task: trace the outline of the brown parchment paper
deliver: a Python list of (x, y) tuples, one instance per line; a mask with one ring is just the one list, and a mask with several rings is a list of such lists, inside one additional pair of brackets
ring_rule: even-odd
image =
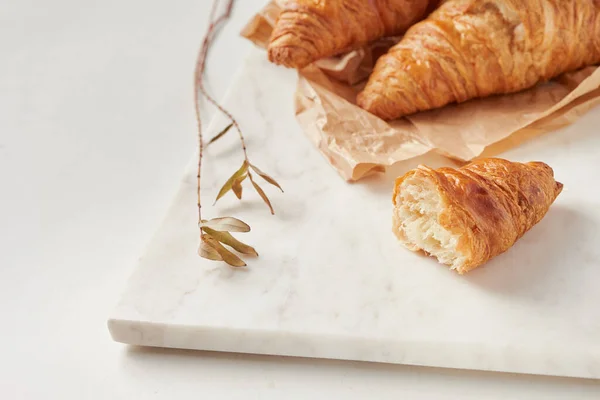
[[(296, 118), (304, 131), (345, 180), (357, 180), (372, 172), (385, 170), (387, 166), (433, 151), (454, 159), (466, 161), (479, 157), (498, 154), (533, 137), (569, 124), (600, 102), (600, 68), (588, 67), (519, 93), (474, 100), (414, 115), (390, 122), (384, 121), (358, 107), (355, 103), (356, 96), (366, 82), (376, 59), (400, 38), (387, 38), (360, 49), (335, 57), (321, 60), (300, 71), (295, 98)], [(265, 49), (280, 10), (275, 1), (270, 3), (253, 18), (242, 31), (242, 35)]]

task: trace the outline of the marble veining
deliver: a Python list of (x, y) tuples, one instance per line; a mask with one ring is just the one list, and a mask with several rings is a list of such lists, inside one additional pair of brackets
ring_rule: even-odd
[[(258, 196), (246, 186), (242, 203), (230, 194), (211, 207), (218, 187), (243, 161), (235, 135), (228, 135), (208, 149), (204, 173), (204, 209), (207, 217), (230, 215), (246, 220), (254, 229), (239, 238), (256, 247), (261, 257), (249, 260), (249, 268), (238, 270), (199, 258), (196, 253), (198, 240), (195, 199), (195, 168), (192, 162), (164, 222), (154, 236), (108, 323), (114, 340), (139, 345), (343, 359), (542, 374), (600, 378), (600, 229), (600, 190), (597, 183), (598, 161), (600, 112), (594, 110), (569, 127), (538, 138), (501, 156), (519, 161), (542, 160), (550, 164), (566, 187), (544, 220), (522, 238), (511, 250), (469, 274), (461, 277), (431, 259), (405, 250), (391, 234), (391, 193), (393, 178), (421, 161), (435, 167), (450, 163), (438, 156), (427, 156), (396, 166), (390, 173), (350, 185), (341, 179), (301, 131), (294, 117), (295, 72), (269, 65), (261, 51), (252, 50), (225, 103), (238, 118), (246, 134), (250, 160), (277, 178), (285, 190), (283, 194), (265, 184), (277, 214), (272, 217)], [(227, 123), (217, 119), (208, 132), (216, 132)]]

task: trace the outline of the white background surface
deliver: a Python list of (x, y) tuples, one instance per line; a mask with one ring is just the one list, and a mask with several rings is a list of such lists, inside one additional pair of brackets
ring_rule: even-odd
[[(191, 85), (194, 60), (206, 26), (209, 0), (167, 2), (134, 0), (122, 1), (29, 0), (0, 3), (0, 310), (0, 392), (3, 398), (117, 399), (228, 398), (273, 398), (342, 397), (411, 398), (599, 398), (600, 383), (593, 381), (331, 361), (195, 352), (129, 348), (111, 341), (105, 323), (137, 260), (164, 214), (195, 145)], [(260, 0), (239, 0), (232, 18), (211, 53), (207, 81), (212, 92), (221, 98), (250, 44), (237, 36), (244, 23), (264, 2)]]

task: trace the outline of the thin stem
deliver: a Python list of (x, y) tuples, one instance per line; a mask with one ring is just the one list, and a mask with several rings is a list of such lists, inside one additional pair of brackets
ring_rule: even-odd
[[(198, 90), (205, 96), (207, 100), (229, 119), (230, 119), (238, 134), (241, 144), (245, 161), (249, 162), (244, 136), (243, 135), (240, 127), (236, 119), (225, 109), (209, 94), (204, 86), (202, 79), (197, 79)], [(228, 2), (224, 13), (212, 24), (216, 26), (225, 20), (229, 18), (232, 10), (234, 0), (228, 0)], [(208, 33), (205, 40), (211, 41), (214, 36), (214, 30)], [(213, 4), (213, 8), (211, 11), (211, 17), (214, 13), (216, 0)], [(201, 73), (204, 73), (204, 62), (203, 60)], [(208, 48), (204, 51), (208, 53)], [(206, 59), (206, 55), (205, 53), (204, 59)]]
[[(221, 23), (229, 18), (233, 5), (233, 0), (228, 1), (225, 12), (215, 20), (214, 18), (219, 0), (214, 0), (212, 4), (209, 20), (209, 24), (207, 32), (203, 40), (201, 48), (196, 61), (194, 85), (194, 98), (195, 114), (198, 133), (199, 151), (197, 173), (197, 195), (198, 217), (198, 223), (202, 221), (201, 204), (201, 170), (204, 146), (203, 139), (202, 125), (200, 111), (200, 93), (205, 96), (232, 120), (241, 135), (237, 122), (233, 120), (232, 116), (216, 103), (207, 93), (204, 87), (202, 80), (206, 64), (206, 59), (210, 45)], [(247, 160), (245, 145), (243, 143), (244, 154)]]
[(200, 89), (209, 102), (213, 104), (217, 109), (227, 116), (231, 121), (236, 129), (237, 130), (244, 156), (245, 161), (249, 161), (245, 142), (244, 137), (237, 121), (232, 115), (213, 99), (210, 95), (206, 93), (205, 89), (200, 82)]

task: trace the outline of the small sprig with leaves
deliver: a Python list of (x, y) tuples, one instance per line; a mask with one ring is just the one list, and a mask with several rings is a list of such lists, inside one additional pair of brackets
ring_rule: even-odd
[(200, 244), (198, 253), (202, 257), (210, 260), (223, 261), (233, 267), (241, 267), (246, 266), (245, 262), (225, 246), (245, 255), (259, 256), (255, 249), (233, 237), (232, 232), (250, 232), (250, 226), (241, 220), (231, 217), (223, 217), (206, 220), (202, 218), (201, 193), (201, 175), (204, 145), (200, 111), (200, 96), (203, 96), (230, 120), (229, 124), (209, 141), (207, 146), (222, 138), (234, 127), (237, 131), (244, 157), (242, 165), (225, 183), (220, 190), (216, 198), (215, 203), (229, 191), (233, 191), (238, 199), (242, 198), (242, 183), (247, 177), (251, 182), (253, 187), (269, 208), (270, 212), (274, 214), (272, 204), (264, 191), (253, 178), (252, 171), (267, 182), (283, 191), (280, 185), (270, 176), (251, 163), (248, 157), (244, 137), (237, 120), (214, 99), (206, 90), (203, 83), (203, 79), (207, 56), (210, 45), (220, 25), (229, 18), (233, 7), (233, 0), (228, 0), (224, 13), (215, 19), (216, 9), (220, 1), (214, 0), (212, 6), (209, 21), (209, 26), (201, 47), (196, 64), (194, 84), (194, 97), (195, 111), (198, 133), (199, 151), (197, 173), (197, 190), (198, 224), (200, 231)]
[(253, 171), (261, 177), (267, 182), (278, 188), (283, 192), (283, 190), (279, 184), (271, 177), (262, 171), (257, 167), (251, 164), (248, 160), (244, 160), (241, 167), (231, 176), (221, 188), (215, 200), (215, 203), (229, 191), (233, 191), (236, 197), (241, 200), (242, 198), (242, 188), (241, 183), (247, 178), (250, 180), (254, 188), (259, 195), (268, 207), (272, 215), (274, 215), (274, 211), (271, 202), (263, 190), (254, 179), (251, 170)]

